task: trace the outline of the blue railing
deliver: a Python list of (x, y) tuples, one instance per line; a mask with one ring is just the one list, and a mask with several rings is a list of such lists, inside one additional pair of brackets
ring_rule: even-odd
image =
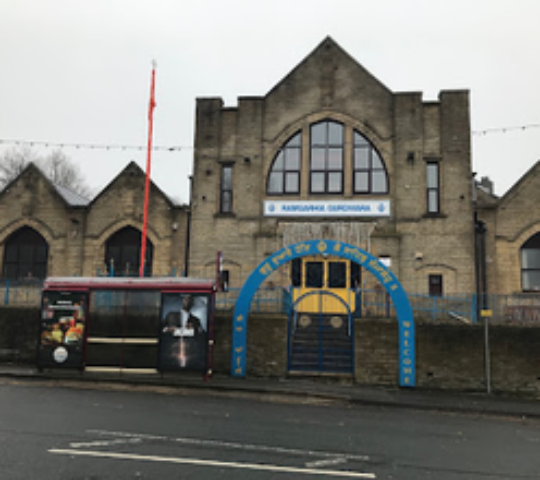
[[(502, 323), (540, 325), (540, 292), (529, 294), (499, 295), (478, 296), (473, 294), (466, 294), (440, 297), (418, 294), (408, 294), (415, 319), (426, 321), (441, 322), (452, 321), (468, 324), (475, 324), (483, 321), (479, 313), (481, 309), (491, 310), (493, 322)], [(0, 301), (7, 306), (40, 306), (43, 281), (36, 279), (12, 280), (0, 279)], [(394, 318), (396, 314), (392, 301), (386, 291), (361, 289), (350, 293), (356, 295), (357, 310), (353, 313), (355, 318)], [(291, 294), (285, 288), (259, 289), (254, 296), (250, 311), (256, 313), (288, 313), (292, 307)], [(216, 310), (221, 311), (232, 311), (240, 292), (238, 287), (225, 292), (216, 293)]]
[[(264, 312), (273, 313), (288, 313), (292, 304), (291, 297), (288, 290), (277, 287), (270, 289), (259, 289), (255, 294), (253, 298), (250, 311), (254, 313), (260, 313)], [(216, 295), (216, 310), (226, 311), (233, 310), (241, 289), (239, 288), (232, 288), (225, 292), (218, 292)]]
[(3, 300), (3, 305), (16, 305), (25, 306), (40, 305), (41, 299), (41, 292), (43, 284), (43, 281), (39, 279), (24, 279), (18, 280), (0, 279), (0, 295)]

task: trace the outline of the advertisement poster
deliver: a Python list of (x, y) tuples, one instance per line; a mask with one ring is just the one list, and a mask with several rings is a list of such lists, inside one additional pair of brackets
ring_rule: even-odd
[(83, 368), (84, 339), (86, 324), (87, 295), (83, 292), (60, 292), (52, 291), (43, 293), (40, 323), (40, 333), (38, 349), (38, 367), (47, 367)]
[(160, 322), (160, 345), (159, 364), (161, 370), (202, 370), (206, 368), (207, 359), (208, 315), (209, 296), (202, 294), (168, 293), (163, 295)]

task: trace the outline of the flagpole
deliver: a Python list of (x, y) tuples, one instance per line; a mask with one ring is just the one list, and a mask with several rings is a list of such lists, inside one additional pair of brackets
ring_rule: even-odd
[(156, 63), (154, 60), (152, 64), (151, 91), (150, 95), (149, 116), (148, 146), (147, 151), (146, 175), (145, 182), (145, 190), (143, 216), (143, 227), (141, 239), (141, 251), (139, 276), (144, 278), (145, 269), (146, 249), (147, 237), (148, 215), (149, 194), (150, 186), (151, 164), (152, 141), (153, 127), (153, 111), (156, 105), (154, 93), (155, 91), (155, 73)]

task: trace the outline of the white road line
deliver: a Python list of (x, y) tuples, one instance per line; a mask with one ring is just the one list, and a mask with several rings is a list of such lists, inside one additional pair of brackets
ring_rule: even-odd
[(347, 463), (347, 459), (343, 457), (332, 459), (327, 459), (310, 462), (304, 463), (307, 468), (321, 467), (331, 465), (336, 465), (340, 464)]
[(300, 456), (323, 457), (332, 459), (341, 458), (354, 461), (369, 462), (370, 456), (318, 451), (295, 449), (262, 445), (245, 444), (233, 442), (227, 442), (216, 440), (210, 440), (187, 438), (167, 438), (167, 437), (133, 433), (99, 430), (90, 430), (87, 432), (107, 436), (145, 439), (152, 440), (165, 440), (190, 445), (206, 446), (235, 449), (240, 450), (266, 452)]
[(87, 430), (88, 433), (100, 435), (105, 436), (111, 436), (132, 438), (136, 438), (152, 440), (170, 440), (170, 438), (165, 436), (155, 435), (143, 434), (124, 432), (113, 431), (101, 430), (91, 429), (93, 430)]
[(342, 477), (376, 479), (375, 473), (368, 473), (341, 471), (319, 470), (313, 469), (289, 467), (276, 465), (255, 464), (217, 461), (175, 457), (168, 457), (108, 452), (87, 451), (72, 449), (49, 449), (49, 453), (55, 454), (87, 456), (101, 458), (107, 458), (129, 460), (154, 462), (184, 464), (215, 467), (277, 472)]
[(103, 441), (83, 442), (70, 443), (70, 448), (93, 447), (98, 447), (115, 445), (122, 444), (138, 444), (142, 443), (142, 438), (121, 438), (123, 439), (107, 440)]

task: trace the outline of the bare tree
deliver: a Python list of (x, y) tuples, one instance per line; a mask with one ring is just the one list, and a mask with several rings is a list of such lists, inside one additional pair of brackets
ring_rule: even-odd
[(4, 152), (0, 157), (0, 189), (2, 189), (10, 182), (18, 176), (26, 167), (28, 163), (32, 162), (36, 163), (39, 161), (39, 157), (27, 146), (21, 146), (23, 147), (12, 148)]
[(55, 184), (63, 186), (72, 190), (86, 197), (90, 197), (90, 190), (86, 184), (84, 178), (78, 165), (74, 164), (68, 156), (66, 156), (62, 150), (57, 149), (53, 151), (40, 162), (41, 167), (47, 175)]
[(37, 165), (48, 177), (53, 183), (67, 188), (83, 196), (87, 197), (91, 197), (91, 192), (85, 181), (78, 165), (74, 164), (68, 156), (61, 150), (57, 149), (53, 151), (45, 157), (41, 157), (27, 146), (25, 146), (8, 150), (0, 156), (0, 189), (4, 188), (7, 184), (19, 175), (26, 167), (31, 162)]

